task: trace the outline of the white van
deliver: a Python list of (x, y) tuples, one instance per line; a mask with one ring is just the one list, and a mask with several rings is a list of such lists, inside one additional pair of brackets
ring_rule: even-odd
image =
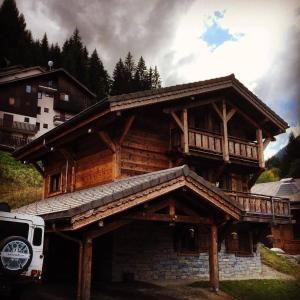
[(1, 283), (10, 281), (13, 282), (25, 280), (26, 281), (31, 281), (41, 279), (43, 262), (43, 249), (45, 225), (44, 221), (41, 217), (10, 212), (0, 211), (0, 277)]

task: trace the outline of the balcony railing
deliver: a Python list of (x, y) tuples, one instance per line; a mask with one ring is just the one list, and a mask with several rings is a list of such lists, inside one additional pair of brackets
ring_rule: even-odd
[(29, 134), (34, 134), (37, 132), (37, 128), (35, 124), (30, 124), (30, 123), (14, 121), (12, 122), (6, 122), (2, 119), (4, 118), (0, 118), (0, 128), (5, 130), (10, 131)]
[(64, 122), (68, 121), (71, 117), (67, 116), (69, 117), (61, 115), (60, 115), (56, 115), (53, 117), (53, 121), (55, 125), (59, 125), (63, 123)]
[(23, 138), (16, 136), (15, 136), (1, 132), (0, 133), (0, 145), (5, 147), (15, 149), (20, 147), (32, 141), (32, 139), (27, 138)]
[(231, 191), (224, 191), (228, 195), (243, 208), (245, 214), (265, 216), (271, 217), (274, 221), (277, 218), (291, 218), (290, 203), (289, 198), (274, 197), (263, 195)]
[[(223, 151), (223, 136), (219, 134), (208, 132), (206, 131), (189, 128), (188, 133), (189, 149), (212, 153), (213, 154), (222, 155)], [(234, 157), (255, 161), (258, 161), (258, 147), (257, 143), (248, 141), (233, 137), (229, 137), (228, 140), (229, 156)], [(179, 131), (176, 130), (172, 132), (172, 147), (177, 149), (181, 147), (181, 135)]]

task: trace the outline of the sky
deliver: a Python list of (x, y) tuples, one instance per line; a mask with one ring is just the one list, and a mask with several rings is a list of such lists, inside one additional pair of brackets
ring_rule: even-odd
[[(164, 86), (209, 79), (234, 73), (237, 78), (277, 113), (289, 123), (288, 133), (300, 134), (300, 0), (238, 0), (205, 0), (83, 0), (17, 0), (18, 9), (24, 14), (28, 27), (36, 38), (41, 38), (46, 31), (50, 42), (58, 42), (61, 46), (65, 39), (71, 35), (76, 26), (79, 30), (82, 37), (90, 52), (96, 48), (106, 67), (111, 74), (118, 59), (131, 51), (137, 60), (142, 54), (146, 61), (147, 65), (158, 66)], [(288, 135), (284, 134), (277, 137), (277, 141), (270, 144), (266, 150), (265, 157), (270, 157), (287, 143)]]

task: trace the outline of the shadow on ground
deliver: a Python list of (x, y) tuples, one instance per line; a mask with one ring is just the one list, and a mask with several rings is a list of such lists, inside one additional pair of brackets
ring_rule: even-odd
[[(206, 288), (198, 288), (186, 285), (177, 285), (161, 286), (153, 284), (140, 282), (133, 282), (131, 283), (118, 283), (100, 284), (94, 287), (91, 300), (160, 300), (196, 300), (200, 299), (209, 300), (228, 300), (233, 298), (222, 292), (217, 295)], [(76, 299), (75, 294), (75, 289), (73, 286), (52, 284), (43, 284), (43, 285), (28, 287), (23, 293), (21, 300), (70, 300)]]

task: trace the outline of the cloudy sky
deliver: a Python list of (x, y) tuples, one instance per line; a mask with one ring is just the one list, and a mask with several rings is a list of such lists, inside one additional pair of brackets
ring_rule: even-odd
[[(94, 0), (17, 0), (18, 8), (25, 16), (28, 27), (33, 33), (34, 37), (41, 37), (46, 31), (50, 41), (61, 44), (73, 31), (75, 27), (79, 28), (84, 42), (91, 52), (96, 47), (110, 74), (119, 57), (124, 57), (129, 50), (136, 58), (143, 55), (148, 65), (157, 65), (160, 71), (164, 86), (207, 79), (234, 73), (236, 77), (287, 121), (296, 134), (300, 133), (299, 119), (300, 111), (300, 0), (246, 0), (211, 1), (199, 0)], [(282, 135), (267, 148), (266, 155), (268, 157), (273, 154), (286, 143), (286, 135)]]

